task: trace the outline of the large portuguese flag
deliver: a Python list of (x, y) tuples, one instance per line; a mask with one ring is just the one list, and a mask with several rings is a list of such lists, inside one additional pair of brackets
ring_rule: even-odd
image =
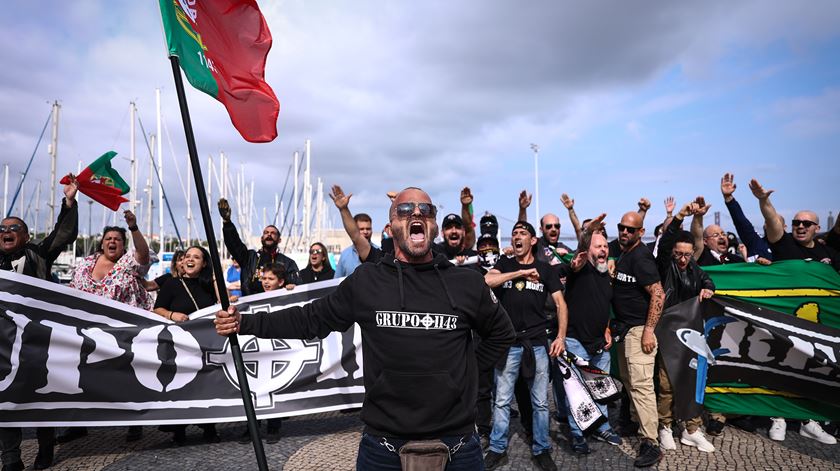
[(192, 85), (219, 100), (226, 108), (235, 127), (246, 140), (252, 142), (270, 142), (277, 136), (276, 123), (279, 111), (279, 103), (271, 87), (266, 83), (264, 75), (266, 57), (272, 45), (271, 34), (255, 0), (159, 0), (164, 28), (170, 56), (177, 56), (184, 72)]
[[(728, 296), (835, 328), (840, 328), (840, 275), (828, 265), (817, 262), (793, 260), (772, 263), (769, 267), (756, 264), (735, 264), (710, 267), (703, 267), (716, 284), (716, 294)], [(779, 416), (789, 418), (827, 420), (840, 418), (840, 405), (818, 401), (782, 392), (740, 383), (707, 384), (704, 405), (710, 410), (727, 413), (752, 415)]]

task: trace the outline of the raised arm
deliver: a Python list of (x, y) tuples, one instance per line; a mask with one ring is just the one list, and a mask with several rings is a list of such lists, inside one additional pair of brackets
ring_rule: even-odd
[(649, 199), (643, 197), (639, 200), (638, 204), (639, 210), (638, 208), (638, 213), (641, 217), (643, 222), (644, 221), (646, 214), (651, 207), (651, 203)]
[(517, 220), (527, 221), (527, 209), (530, 205), (532, 197), (531, 195), (527, 194), (526, 190), (522, 190), (519, 196), (518, 202), (519, 206), (518, 218)]
[(756, 255), (767, 258), (772, 258), (767, 242), (759, 236), (753, 225), (747, 218), (738, 202), (733, 196), (736, 186), (734, 179), (734, 175), (730, 173), (726, 173), (721, 179), (721, 192), (737, 233), (740, 239), (747, 248), (749, 255)]
[(704, 249), (703, 234), (704, 229), (703, 220), (703, 216), (707, 213), (711, 206), (712, 205), (706, 203), (704, 197), (698, 196), (695, 200), (696, 207), (690, 230), (695, 242), (695, 247), (694, 258), (699, 259)]
[(683, 206), (677, 214), (672, 218), (670, 223), (663, 229), (662, 235), (659, 241), (659, 246), (656, 258), (659, 265), (671, 259), (674, 246), (676, 242), (677, 236), (681, 231), (681, 226), (685, 218), (695, 213), (698, 207), (695, 202), (690, 202)]
[(64, 185), (64, 192), (65, 196), (57, 220), (53, 229), (48, 236), (38, 244), (39, 251), (47, 260), (52, 261), (56, 260), (62, 251), (63, 252), (67, 245), (73, 242), (78, 237), (78, 205), (76, 199), (78, 185), (74, 174), (67, 174), (70, 179), (70, 183)]
[(759, 207), (765, 220), (766, 233), (765, 235), (769, 243), (777, 242), (784, 236), (784, 227), (777, 212), (769, 199), (774, 190), (765, 190), (756, 179), (752, 179), (749, 185), (750, 189), (759, 202)]
[(341, 215), (342, 223), (346, 232), (350, 238), (359, 256), (360, 261), (365, 261), (370, 253), (371, 247), (370, 243), (361, 234), (348, 206), (352, 194), (345, 195), (341, 187), (337, 185), (333, 185), (331, 193), (329, 195)]
[(149, 247), (142, 233), (137, 226), (136, 216), (130, 211), (126, 210), (124, 213), (125, 220), (131, 235), (135, 250), (134, 256), (139, 265), (146, 266), (150, 264), (150, 252)]
[(561, 201), (563, 205), (567, 208), (570, 220), (572, 225), (575, 232), (576, 238), (579, 242), (581, 239), (581, 225), (579, 220), (574, 209), (574, 199), (570, 198), (566, 193), (561, 193)]
[(248, 258), (248, 249), (242, 241), (235, 227), (231, 221), (231, 209), (229, 203), (224, 197), (218, 200), (218, 209), (223, 222), (222, 226), (224, 243), (227, 249), (236, 262), (241, 266), (245, 266)]
[(486, 284), (491, 288), (495, 288), (502, 285), (504, 283), (519, 278), (525, 278), (530, 281), (535, 282), (539, 282), (539, 274), (535, 268), (531, 268), (529, 269), (512, 271), (503, 273), (496, 269), (492, 269), (486, 274), (484, 276)]
[(464, 238), (464, 248), (471, 248), (475, 245), (476, 239), (476, 234), (473, 222), (472, 206), (473, 202), (473, 196), (469, 187), (464, 187), (461, 192), (460, 196), (461, 206), (461, 217), (464, 224), (465, 235)]

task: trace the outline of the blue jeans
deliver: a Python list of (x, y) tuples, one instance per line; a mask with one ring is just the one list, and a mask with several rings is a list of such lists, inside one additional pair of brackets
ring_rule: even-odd
[[(504, 370), (495, 369), (496, 385), (496, 394), (493, 413), (493, 427), (490, 438), (490, 450), (499, 453), (504, 452), (507, 448), (510, 417), (510, 403), (513, 395), (515, 382), (519, 375), (523, 346), (512, 346), (509, 350)], [(549, 415), (547, 398), (549, 373), (548, 368), (548, 356), (545, 346), (533, 346), (536, 363), (535, 377), (527, 382), (531, 392), (531, 401), (533, 409), (533, 435), (532, 454), (537, 455), (551, 449), (549, 439)]]
[[(566, 350), (576, 356), (589, 361), (590, 365), (598, 368), (608, 373), (610, 370), (610, 355), (609, 351), (603, 351), (599, 354), (591, 355), (587, 352), (579, 341), (573, 338), (566, 338)], [(576, 424), (570, 412), (567, 418), (570, 426), (570, 432), (573, 437), (582, 437), (583, 433)], [(596, 431), (599, 432), (610, 430), (610, 425), (607, 419), (597, 427)], [(608, 410), (605, 404), (596, 403), (604, 418), (608, 419)], [(566, 408), (569, 409), (568, 400), (566, 398)]]
[[(358, 456), (356, 466), (356, 471), (401, 471), (402, 467), (398, 453), (400, 448), (407, 442), (406, 440), (390, 439), (386, 440), (395, 448), (393, 452), (381, 443), (382, 438), (364, 433), (359, 445)], [(472, 434), (456, 452), (451, 454), (451, 458), (446, 467), (446, 471), (485, 471), (482, 448), (477, 434)], [(442, 437), (441, 440), (452, 450), (463, 437), (456, 436), (454, 437)]]

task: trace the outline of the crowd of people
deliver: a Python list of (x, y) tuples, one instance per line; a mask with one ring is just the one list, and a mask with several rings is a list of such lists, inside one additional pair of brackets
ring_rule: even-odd
[[(538, 232), (526, 215), (532, 198), (524, 190), (518, 196), (519, 220), (512, 226), (510, 247), (500, 247), (498, 219), (489, 212), (472, 224), (473, 195), (468, 187), (460, 191), (461, 213), (443, 215), (438, 229), (437, 209), (427, 194), (416, 187), (388, 194), (391, 204), (380, 247), (372, 242), (373, 222), (371, 215), (349, 211), (351, 195), (334, 185), (330, 194), (352, 244), (344, 250), (333, 270), (324, 243), (312, 243), (304, 270), (279, 250), (280, 230), (271, 224), (263, 229), (258, 250), (250, 249), (240, 240), (227, 200), (218, 201), (225, 244), (234, 262), (226, 277), (232, 302), (243, 296), (346, 276), (335, 292), (306, 306), (289, 308), (283, 315), (240, 315), (234, 305), (214, 320), (219, 334), (246, 333), (263, 337), (314, 338), (358, 324), (362, 328), (366, 396), (360, 417), (367, 428), (359, 447), (358, 469), (400, 469), (400, 458), (429, 454), (417, 441), (430, 439), (450, 461), (447, 469), (493, 469), (506, 463), (512, 419), (518, 415), (527, 434), (536, 467), (556, 470), (551, 454), (549, 397), (555, 401), (555, 419), (567, 433), (573, 453), (590, 454), (589, 439), (620, 446), (623, 436), (641, 435), (636, 467), (652, 466), (679, 443), (708, 453), (716, 450), (706, 435), (721, 435), (727, 422), (755, 430), (754, 419), (710, 413), (683, 421), (673, 420), (673, 389), (659, 354), (654, 330), (664, 309), (696, 297), (701, 301), (714, 296), (715, 286), (702, 267), (730, 263), (769, 264), (776, 260), (809, 259), (840, 268), (840, 221), (822, 234), (818, 215), (812, 211), (799, 211), (791, 221), (791, 232), (771, 202), (771, 193), (753, 179), (749, 185), (765, 222), (761, 237), (734, 198), (735, 178), (726, 173), (719, 186), (737, 236), (715, 224), (703, 226), (710, 205), (703, 196), (684, 203), (678, 211), (673, 197), (665, 200), (666, 217), (656, 226), (654, 242), (642, 243), (650, 201), (644, 197), (617, 222), (617, 238), (608, 240), (604, 214), (580, 222), (569, 195), (560, 195), (578, 242), (575, 250), (560, 242), (560, 218), (551, 212), (540, 217)], [(196, 245), (173, 254), (170, 272), (154, 280), (145, 280), (150, 263), (150, 250), (130, 211), (124, 212), (126, 227), (106, 227), (95, 252), (76, 266), (70, 287), (153, 312), (173, 322), (187, 322), (190, 314), (219, 302), (207, 249)], [(30, 242), (26, 222), (14, 216), (0, 223), (0, 268), (51, 281), (51, 265), (78, 233), (77, 183), (71, 174), (54, 230), (40, 243)], [(583, 431), (573, 418), (555, 358), (569, 354), (607, 372), (615, 360), (626, 392), (621, 403), (618, 429), (612, 428), (606, 405), (598, 405), (605, 419)], [(53, 463), (53, 445), (87, 435), (84, 428), (70, 428), (57, 437), (52, 427), (37, 430), (39, 450), (33, 469), (46, 469)], [(3, 470), (24, 469), (20, 457), (21, 429), (1, 428)], [(817, 421), (799, 423), (800, 434), (827, 444), (837, 442)], [(394, 319), (421, 313), (435, 318), (432, 329), (408, 329)], [(769, 438), (783, 441), (787, 424), (784, 417), (773, 417)], [(266, 424), (269, 442), (278, 441), (282, 422), (275, 418)], [(167, 426), (177, 445), (185, 442), (187, 425)], [(211, 443), (219, 440), (214, 424), (203, 424), (203, 438)], [(142, 427), (129, 427), (126, 441), (140, 439)]]

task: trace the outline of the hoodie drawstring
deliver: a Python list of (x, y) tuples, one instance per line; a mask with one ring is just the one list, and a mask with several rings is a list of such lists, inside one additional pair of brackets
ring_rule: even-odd
[(400, 309), (405, 310), (404, 288), (403, 283), (403, 275), (401, 265), (399, 261), (395, 257), (394, 261), (394, 265), (396, 266), (398, 277), (398, 283), (400, 299)]

